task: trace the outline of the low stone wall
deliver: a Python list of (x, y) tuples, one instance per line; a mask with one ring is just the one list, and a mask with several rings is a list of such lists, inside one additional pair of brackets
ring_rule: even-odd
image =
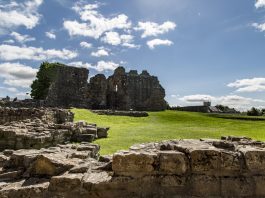
[(131, 147), (129, 151), (119, 151), (111, 157), (101, 157), (99, 161), (86, 157), (86, 152), (79, 153), (76, 151), (91, 151), (85, 146), (80, 145), (62, 146), (36, 152), (35, 150), (13, 152), (7, 150), (0, 154), (0, 161), (3, 167), (0, 173), (0, 196), (4, 198), (13, 196), (26, 197), (49, 197), (53, 198), (58, 197), (70, 198), (75, 197), (83, 198), (88, 197), (96, 198), (129, 197), (174, 197), (183, 198), (206, 197), (247, 197), (251, 198), (265, 197), (265, 143), (242, 137), (223, 137), (222, 140), (211, 140), (207, 139), (197, 140), (176, 140), (136, 145)]
[(72, 122), (73, 122), (74, 114), (68, 110), (61, 109), (57, 109), (39, 108), (41, 109), (35, 108), (6, 108), (0, 107), (0, 124), (11, 123), (9, 122), (16, 121), (23, 121), (23, 120), (36, 118), (40, 119), (45, 122), (59, 123)]
[(106, 138), (109, 128), (98, 127), (94, 124), (89, 124), (85, 122), (76, 122), (78, 123), (69, 122), (62, 124), (58, 124), (50, 122), (46, 123), (39, 119), (35, 119), (31, 120), (26, 120), (19, 122), (12, 122), (7, 125), (0, 125), (0, 150), (9, 149), (16, 149), (14, 150), (23, 149), (38, 149), (50, 147), (55, 146), (58, 144), (63, 144), (66, 142), (92, 142), (96, 139), (101, 138)]
[(124, 111), (108, 110), (92, 110), (92, 112), (100, 115), (108, 115), (123, 116), (139, 117), (147, 117), (149, 116), (147, 112), (141, 111)]

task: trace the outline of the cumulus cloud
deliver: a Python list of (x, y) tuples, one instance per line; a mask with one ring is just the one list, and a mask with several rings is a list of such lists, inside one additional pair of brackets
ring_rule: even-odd
[(21, 34), (16, 32), (12, 32), (10, 35), (18, 42), (23, 44), (24, 43), (32, 41), (33, 41), (37, 40), (35, 38), (28, 35), (21, 35)]
[(147, 41), (147, 44), (150, 49), (155, 49), (156, 46), (164, 45), (165, 46), (169, 46), (173, 45), (173, 42), (169, 40), (154, 39), (153, 40)]
[(84, 63), (80, 61), (79, 62), (75, 62), (69, 63), (69, 65), (77, 67), (85, 68), (89, 69), (93, 69), (99, 72), (107, 71), (108, 70), (112, 71), (116, 69), (119, 65), (120, 64), (117, 64), (111, 61), (100, 61), (98, 62), (94, 65), (93, 65), (89, 63)]
[(265, 106), (265, 100), (256, 99), (245, 97), (240, 96), (236, 95), (228, 95), (224, 96), (216, 97), (209, 95), (202, 95), (198, 94), (196, 95), (190, 95), (179, 98), (178, 99), (185, 105), (189, 105), (193, 103), (195, 103), (199, 105), (201, 105), (202, 102), (206, 101), (210, 101), (216, 104), (220, 104), (228, 106), (241, 110), (245, 110), (250, 108), (254, 106), (258, 107), (263, 106)]
[(257, 0), (255, 4), (255, 7), (258, 8), (265, 7), (265, 0)]
[(51, 39), (56, 39), (56, 34), (55, 36), (54, 32), (50, 31), (49, 32), (45, 32), (46, 37), (50, 38)]
[(27, 88), (30, 86), (35, 77), (38, 70), (33, 68), (29, 66), (18, 63), (13, 63), (7, 62), (5, 63), (1, 63), (0, 66), (0, 77), (4, 79), (3, 83), (10, 86)]
[(119, 33), (115, 32), (106, 32), (104, 37), (101, 40), (105, 43), (116, 46), (121, 45), (125, 47), (132, 48), (137, 48), (140, 47), (134, 44), (133, 45), (134, 37), (132, 35), (124, 34), (120, 35)]
[(38, 12), (39, 5), (40, 6), (43, 2), (43, 0), (30, 0), (22, 2), (17, 2), (13, 1), (9, 0), (11, 1), (0, 1), (0, 28), (1, 32), (5, 32), (8, 30), (16, 28), (20, 26), (23, 26), (27, 28), (27, 29), (31, 29), (35, 27), (39, 22), (41, 16)]
[(80, 43), (80, 46), (83, 48), (88, 48), (88, 49), (93, 47), (94, 46), (90, 43), (84, 42), (84, 41)]
[(29, 47), (22, 47), (10, 45), (0, 45), (0, 60), (4, 60), (7, 61), (23, 59), (26, 60), (39, 60), (37, 61), (57, 58), (66, 60), (71, 59), (72, 59), (78, 56), (76, 52), (65, 49), (59, 50), (52, 49), (44, 50), (43, 48)]
[(265, 30), (265, 23), (257, 24), (259, 23), (253, 23), (252, 26), (261, 32), (264, 32)]
[(64, 24), (64, 27), (68, 32), (70, 36), (80, 35), (83, 36), (91, 37), (97, 39), (105, 33), (105, 32), (114, 30), (115, 29), (125, 30), (131, 28), (131, 23), (128, 19), (128, 18), (125, 14), (121, 14), (113, 17), (106, 17), (101, 14), (97, 11), (99, 4), (89, 4), (83, 5), (83, 3), (81, 2), (77, 2), (73, 8), (80, 16), (80, 18), (82, 22), (80, 22), (76, 20), (65, 20), (63, 26)]
[(236, 88), (236, 91), (239, 92), (258, 92), (265, 91), (265, 78), (252, 78), (250, 79), (244, 79), (238, 80), (234, 82), (228, 84), (227, 86), (232, 88)]
[(91, 56), (97, 57), (108, 56), (109, 56), (109, 52), (105, 49), (103, 48), (101, 49), (97, 50), (99, 51), (93, 52), (92, 51)]
[(134, 29), (137, 31), (143, 31), (143, 33), (141, 37), (143, 38), (151, 36), (156, 36), (169, 32), (170, 30), (174, 30), (176, 28), (176, 24), (175, 23), (170, 21), (167, 21), (160, 25), (158, 23), (150, 22), (139, 22), (137, 27)]

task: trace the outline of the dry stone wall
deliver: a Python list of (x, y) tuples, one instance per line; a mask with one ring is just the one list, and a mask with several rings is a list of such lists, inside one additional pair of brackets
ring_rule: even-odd
[(62, 197), (66, 198), (79, 197), (105, 198), (120, 197), (174, 197), (183, 198), (206, 197), (247, 197), (251, 198), (265, 197), (265, 143), (256, 141), (243, 137), (223, 137), (222, 140), (203, 139), (199, 140), (174, 140), (157, 143), (150, 143), (131, 146), (130, 151), (119, 151), (112, 156), (100, 157), (98, 161), (92, 158), (98, 156), (90, 153), (98, 153), (98, 147), (94, 145), (66, 145), (38, 151), (32, 150), (26, 150), (13, 151), (7, 150), (0, 154), (2, 171), (0, 173), (0, 197), (6, 198), (16, 195), (20, 197), (48, 197), (53, 198)]

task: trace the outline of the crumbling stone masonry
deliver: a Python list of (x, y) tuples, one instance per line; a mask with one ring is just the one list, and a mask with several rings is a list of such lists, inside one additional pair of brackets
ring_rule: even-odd
[(49, 89), (48, 95), (46, 101), (49, 106), (59, 107), (86, 107), (88, 103), (88, 98), (86, 97), (87, 91), (87, 81), (89, 72), (87, 69), (81, 68), (71, 67), (65, 66), (61, 66), (56, 68), (55, 72), (56, 74), (54, 80)]
[(126, 74), (124, 67), (119, 67), (115, 70), (113, 75), (107, 78), (102, 74), (98, 74), (90, 79), (90, 83), (87, 83), (88, 75), (88, 70), (83, 68), (78, 68), (66, 66), (60, 66), (55, 72), (57, 73), (54, 82), (51, 83), (46, 102), (47, 106), (76, 107), (82, 107), (96, 109), (111, 109), (124, 110), (157, 111), (166, 109), (165, 95), (165, 91), (158, 81), (157, 77), (152, 76), (146, 71), (144, 71), (140, 74), (133, 70)]
[(76, 123), (73, 123), (74, 114), (68, 110), (58, 109), (30, 109), (24, 108), (20, 109), (8, 108), (0, 108), (0, 123), (3, 125), (0, 125), (0, 151), (7, 149), (12, 149), (16, 150), (21, 149), (38, 149), (50, 147), (55, 146), (58, 144), (63, 144), (66, 142), (91, 142), (98, 138), (107, 138), (109, 128), (98, 127), (96, 124), (89, 124), (85, 122), (81, 121)]
[(177, 197), (182, 198), (205, 197), (247, 197), (252, 198), (265, 197), (265, 143), (242, 137), (223, 137), (222, 140), (203, 139), (199, 140), (174, 140), (155, 143), (149, 143), (132, 146), (129, 151), (120, 151), (109, 157), (101, 157), (97, 160), (93, 159), (98, 151), (97, 145), (67, 145), (55, 147), (49, 149), (33, 150), (22, 150), (14, 151), (6, 150), (0, 154), (1, 163), (0, 180), (0, 197), (4, 198), (17, 196), (23, 198), (29, 197), (40, 198), (46, 197), (53, 198), (61, 197), (68, 198), (77, 197), (81, 198), (90, 197), (94, 198), (133, 197)]
[(37, 118), (47, 123), (50, 122), (59, 124), (67, 122), (73, 122), (73, 120), (74, 114), (68, 110), (65, 110), (56, 108), (52, 109), (42, 108), (6, 108), (0, 107), (0, 124), (11, 123), (9, 122), (16, 121), (22, 121), (28, 119)]

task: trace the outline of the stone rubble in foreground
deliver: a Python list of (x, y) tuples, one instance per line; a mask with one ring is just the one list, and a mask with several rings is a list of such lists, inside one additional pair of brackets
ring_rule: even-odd
[(111, 156), (99, 156), (99, 146), (89, 143), (59, 145), (47, 149), (33, 150), (4, 150), (0, 155), (0, 198), (7, 198), (15, 197), (28, 198), (71, 198), (76, 197), (80, 198), (95, 197), (109, 198), (118, 197), (176, 197), (180, 198), (199, 197), (265, 197), (265, 143), (242, 137), (222, 137), (221, 140), (204, 139), (198, 140), (174, 140), (136, 145), (132, 146), (129, 151), (120, 151)]
[(61, 109), (41, 108), (43, 109), (25, 108), (0, 108), (0, 151), (7, 149), (12, 149), (16, 150), (21, 149), (38, 149), (51, 147), (59, 144), (63, 144), (66, 142), (92, 142), (96, 139), (101, 138), (107, 138), (109, 127), (99, 127), (95, 124), (91, 124), (81, 121), (75, 123), (73, 122), (74, 114), (68, 110)]

